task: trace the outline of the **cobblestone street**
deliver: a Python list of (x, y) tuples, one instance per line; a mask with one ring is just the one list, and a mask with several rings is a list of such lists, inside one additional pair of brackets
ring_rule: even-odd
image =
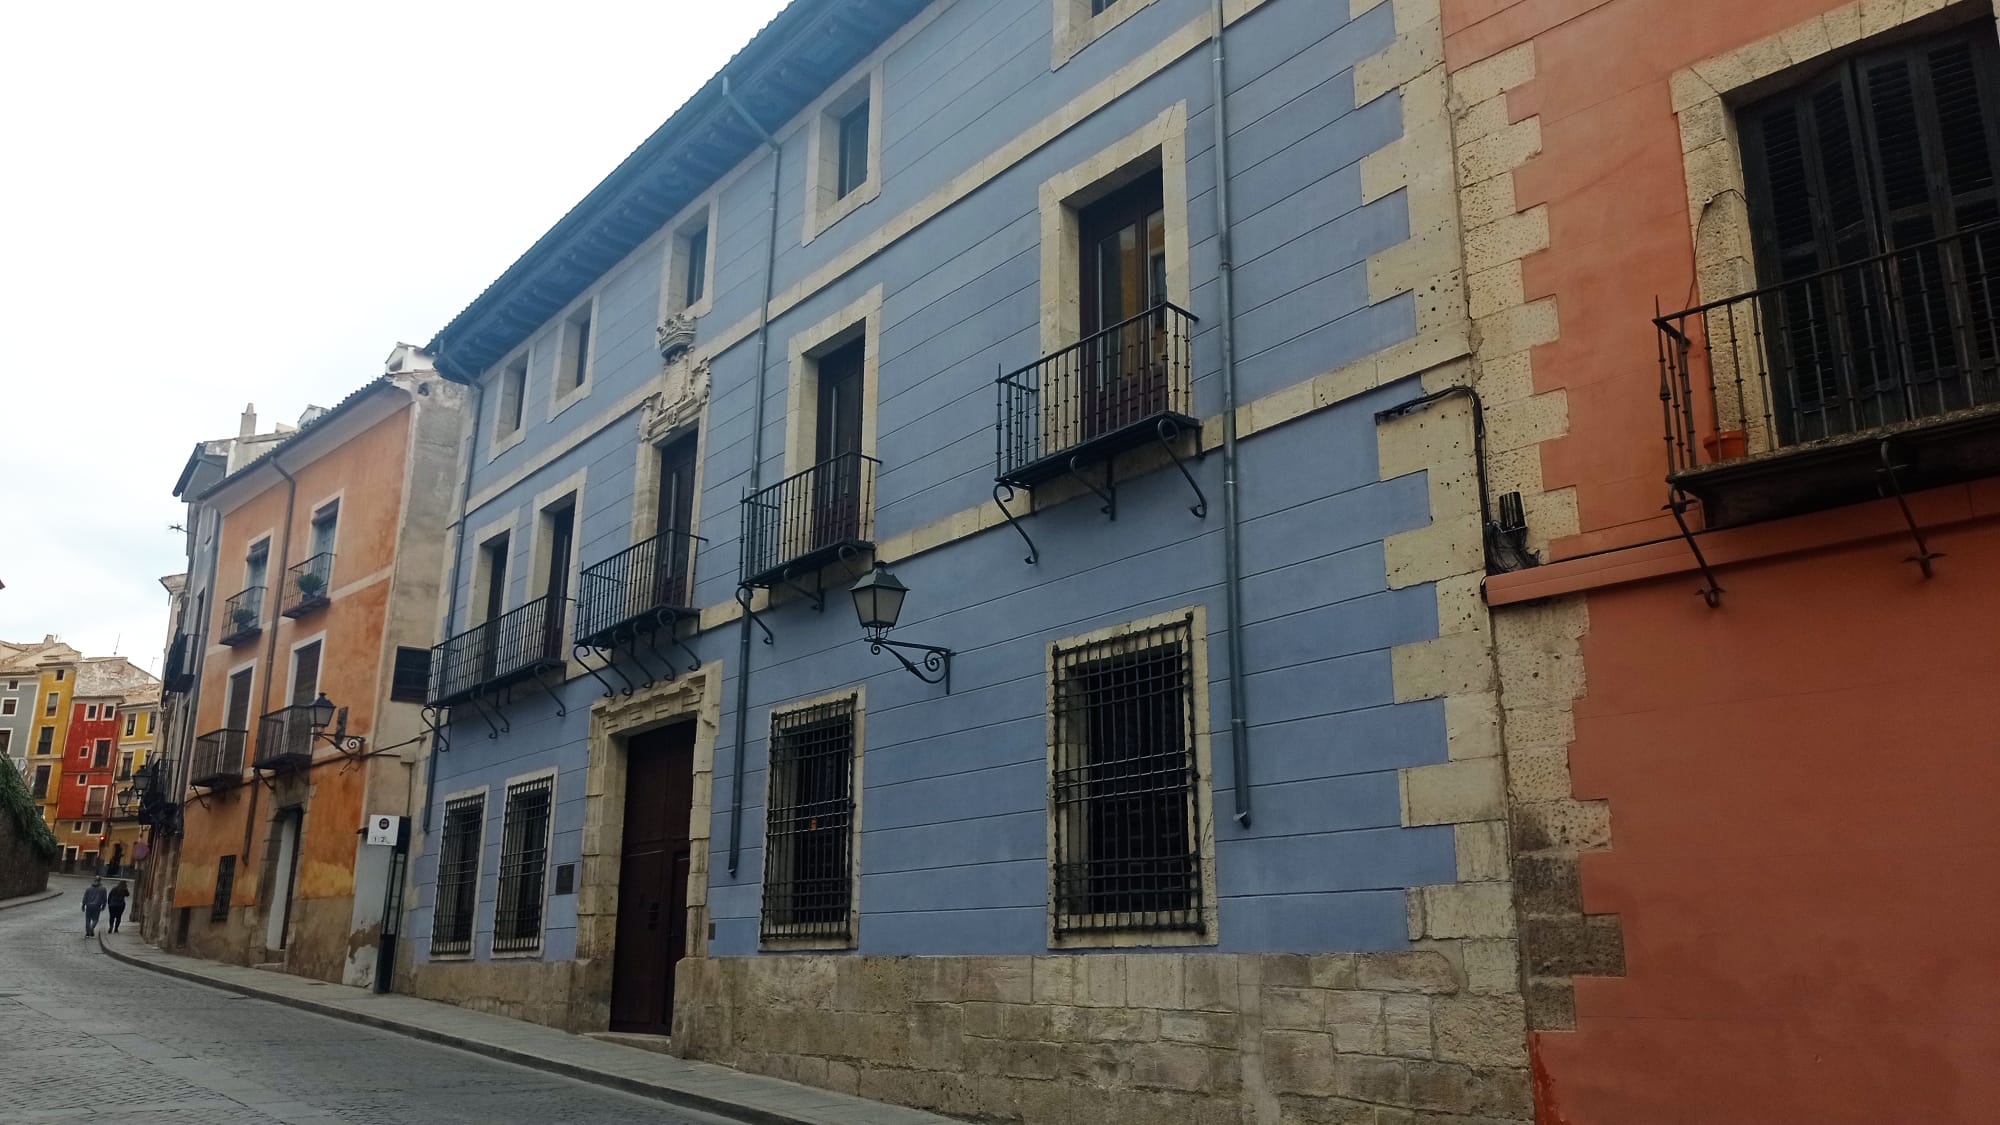
[(724, 1121), (442, 1047), (187, 983), (114, 961), (83, 935), (79, 902), (82, 880), (55, 879), (64, 894), (49, 901), (0, 911), (0, 1082), (0, 1123), (78, 1120), (215, 1125), (333, 1125), (337, 1122), (424, 1125), (453, 1122), (646, 1122), (667, 1125), (729, 1125)]

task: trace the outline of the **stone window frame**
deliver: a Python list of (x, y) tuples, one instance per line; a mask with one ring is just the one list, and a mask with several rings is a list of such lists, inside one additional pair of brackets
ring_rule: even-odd
[(878, 414), (882, 316), (884, 289), (879, 283), (853, 302), (790, 337), (787, 350), (789, 368), (784, 477), (788, 477), (813, 467), (818, 407), (818, 361), (822, 357), (860, 339), (863, 344), (862, 454), (870, 458), (877, 457)]
[[(590, 395), (599, 358), (600, 325), (599, 290), (595, 289), (570, 304), (555, 319), (556, 352), (547, 418), (552, 421), (570, 407)], [(574, 374), (567, 369), (572, 351), (573, 335), (581, 319), (588, 328), (583, 377), (572, 384), (569, 379)]]
[(568, 596), (562, 610), (562, 638), (566, 641), (559, 646), (564, 678), (568, 679), (571, 669), (569, 638), (573, 637), (574, 621), (583, 562), (586, 490), (588, 471), (585, 467), (537, 492), (533, 498), (528, 571), (524, 577), (528, 583), (521, 605), (548, 595), (546, 573), (551, 549), (549, 512), (568, 504), (572, 511), (570, 554), (567, 581)]
[[(519, 521), (519, 511), (511, 511), (504, 516), (480, 526), (470, 538), (472, 553), (464, 619), (462, 623), (447, 622), (447, 636), (459, 635), (487, 621), (485, 598), (479, 596), (490, 580), (492, 553), (489, 549), (496, 540), (504, 536), (507, 542), (504, 557), (506, 586), (511, 588), (518, 576), (515, 570), (516, 555), (518, 550), (517, 526)], [(510, 599), (503, 590), (501, 613), (508, 612)]]
[(1051, 0), (1053, 8), (1053, 25), (1051, 41), (1051, 70), (1058, 70), (1082, 50), (1143, 9), (1151, 5), (1155, 0), (1116, 0), (1099, 13), (1091, 13), (1091, 0)]
[(771, 937), (762, 936), (762, 897), (764, 876), (768, 868), (769, 825), (765, 826), (762, 866), (756, 885), (758, 894), (759, 952), (837, 951), (859, 948), (861, 921), (861, 839), (864, 805), (864, 773), (866, 682), (858, 682), (772, 706), (767, 713), (765, 725), (765, 809), (768, 814), (770, 783), (770, 734), (779, 716), (852, 699), (851, 770), (851, 804), (849, 834), (850, 876), (847, 935), (835, 938), (815, 936)]
[[(1126, 948), (1214, 946), (1219, 943), (1213, 765), (1206, 606), (1196, 603), (1047, 641), (1043, 655), (1045, 738), (1046, 896), (1046, 942), (1050, 949)], [(1099, 930), (1058, 932), (1056, 906), (1058, 899), (1055, 878), (1058, 844), (1054, 811), (1059, 719), (1058, 683), (1054, 673), (1056, 651), (1098, 643), (1186, 621), (1190, 638), (1190, 690), (1193, 697), (1194, 749), (1197, 779), (1194, 789), (1195, 831), (1201, 866), (1200, 929), (1189, 931), (1137, 930)]]
[[(661, 311), (663, 321), (668, 316), (681, 315), (698, 319), (712, 310), (715, 295), (716, 239), (719, 216), (719, 192), (713, 192), (704, 199), (687, 208), (669, 224), (670, 235), (664, 256)], [(690, 237), (696, 230), (705, 230), (707, 241), (703, 272), (702, 297), (692, 303), (686, 300), (687, 261)]]
[[(1878, 47), (1978, 21), (1986, 0), (1912, 0), (1888, 8), (1878, 0), (1855, 0), (1772, 34), (1676, 70), (1669, 81), (1680, 136), (1692, 242), (1697, 305), (1751, 292), (1759, 287), (1737, 109), (1792, 87), (1823, 68)], [(1746, 380), (1740, 407), (1732, 385), (1727, 394), (1722, 384), (1737, 367), (1757, 362), (1755, 357), (1738, 358), (1734, 364), (1711, 357), (1713, 424), (1718, 430), (1741, 429), (1751, 453), (1769, 452), (1775, 444), (1764, 426), (1764, 389), (1754, 380)], [(2000, 25), (2000, 0), (1989, 0), (1994, 19)]]
[[(862, 73), (846, 82), (808, 111), (806, 181), (801, 245), (808, 245), (843, 218), (880, 196), (884, 173), (882, 166), (884, 99), (884, 69), (879, 57)], [(845, 196), (837, 196), (840, 122), (865, 99), (868, 105), (868, 176)]]
[[(539, 338), (524, 344), (494, 366), (494, 411), (489, 424), (489, 432), (485, 460), (489, 464), (522, 442), (528, 429), (527, 405)], [(502, 415), (507, 394), (506, 382), (518, 374), (519, 380), (520, 422), (510, 430), (502, 431)]]

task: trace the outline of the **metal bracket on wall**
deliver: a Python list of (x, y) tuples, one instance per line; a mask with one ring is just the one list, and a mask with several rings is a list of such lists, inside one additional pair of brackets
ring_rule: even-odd
[(1666, 507), (1674, 516), (1683, 538), (1688, 545), (1707, 584), (1698, 593), (1711, 609), (1719, 606), (1720, 596), (1724, 591), (1717, 580), (1685, 518), (1685, 512), (1694, 502), (1682, 489), (1675, 487), (1670, 490), (1669, 500)]
[[(568, 713), (566, 705), (557, 693), (553, 690), (545, 679), (543, 673), (538, 670), (530, 678), (530, 682), (534, 683), (556, 706), (555, 715), (559, 718), (566, 717)], [(511, 692), (508, 700), (511, 702)]]
[[(1197, 497), (1197, 503), (1190, 506), (1191, 513), (1198, 519), (1206, 519), (1208, 505), (1204, 493), (1175, 449), (1174, 444), (1184, 432), (1179, 424), (1172, 418), (1161, 418), (1156, 425), (1156, 435), (1160, 444)], [(1193, 428), (1197, 460), (1205, 457), (1201, 445), (1200, 427)]]
[(432, 739), (432, 749), (436, 752), (449, 752), (449, 742), (447, 729), (449, 722), (449, 708), (426, 704), (421, 711), (421, 718)]
[(1039, 560), (1038, 549), (1020, 521), (1008, 507), (1008, 501), (1016, 497), (1016, 488), (1004, 481), (996, 481), (993, 491), (993, 498), (1008, 523), (1021, 537), (1027, 545), (1030, 553), (1024, 560), (1028, 565), (1037, 565)]
[(823, 575), (819, 567), (813, 570), (814, 588), (808, 589), (795, 581), (792, 571), (788, 568), (780, 574), (780, 582), (810, 602), (815, 612), (823, 612), (825, 601), (824, 596)]
[(1069, 474), (1103, 502), (1099, 510), (1113, 522), (1117, 521), (1116, 495), (1115, 458), (1106, 458), (1104, 465), (1104, 486), (1100, 488), (1086, 477), (1080, 470), (1079, 458), (1073, 455), (1068, 459), (1067, 466)]
[(1917, 554), (1907, 557), (1905, 561), (1917, 563), (1926, 579), (1934, 577), (1933, 560), (1944, 557), (1943, 553), (1931, 551), (1928, 547), (1926, 536), (1914, 517), (1899, 479), (1899, 471), (1908, 467), (1894, 463), (1890, 440), (1880, 443), (1879, 452), (1882, 468), (1878, 471), (1884, 480), (1888, 491), (1896, 501), (1917, 548)]
[(488, 726), (490, 740), (498, 740), (502, 734), (511, 732), (511, 725), (504, 714), (491, 704), (480, 694), (473, 694), (468, 701), (472, 704), (475, 711)]
[(647, 633), (648, 647), (667, 669), (665, 679), (671, 681), (675, 675), (671, 654), (661, 650), (658, 641), (659, 635), (664, 631), (671, 646), (686, 654), (690, 661), (685, 670), (689, 672), (698, 671), (701, 665), (700, 657), (679, 634), (678, 627), (681, 615), (671, 610), (662, 609), (655, 611), (656, 627)]
[(752, 609), (754, 594), (753, 588), (746, 586), (738, 586), (736, 599), (747, 620), (763, 632), (765, 645), (774, 645), (774, 634), (758, 613)]
[[(624, 683), (623, 695), (630, 697), (638, 686), (615, 665), (615, 649), (599, 650), (584, 644), (578, 644), (573, 647), (577, 663), (604, 687), (603, 698), (609, 699), (619, 694), (619, 689), (601, 674), (608, 671)], [(594, 667), (586, 657), (594, 652), (603, 663), (602, 667)]]

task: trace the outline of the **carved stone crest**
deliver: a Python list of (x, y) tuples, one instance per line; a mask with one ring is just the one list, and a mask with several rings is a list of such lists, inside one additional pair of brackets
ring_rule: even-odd
[(697, 422), (707, 402), (710, 388), (710, 372), (707, 360), (691, 361), (684, 350), (662, 371), (657, 389), (643, 402), (639, 418), (640, 438), (644, 443), (659, 444)]
[(656, 332), (658, 349), (663, 360), (670, 363), (687, 352), (695, 340), (696, 320), (683, 312), (669, 317), (657, 327)]

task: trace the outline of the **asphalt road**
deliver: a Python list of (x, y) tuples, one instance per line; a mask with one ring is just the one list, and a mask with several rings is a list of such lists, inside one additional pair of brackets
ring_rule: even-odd
[(197, 985), (114, 961), (81, 933), (80, 880), (55, 879), (65, 894), (49, 901), (0, 911), (0, 1122), (96, 1121), (201, 1125), (406, 1125), (461, 1123), (659, 1123), (663, 1125), (732, 1125), (726, 1121), (428, 1043)]

